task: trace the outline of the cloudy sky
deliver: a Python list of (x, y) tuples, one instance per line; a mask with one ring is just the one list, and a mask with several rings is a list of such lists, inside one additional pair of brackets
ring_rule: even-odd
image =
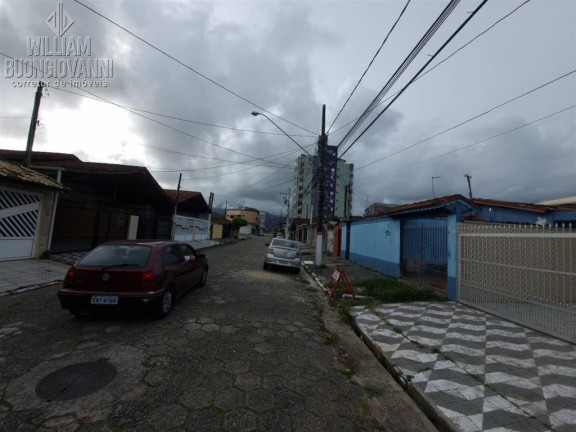
[[(0, 148), (25, 150), (35, 90), (20, 61), (84, 65), (108, 65), (107, 77), (87, 77), (81, 69), (62, 71), (59, 89), (52, 78), (46, 79), (50, 85), (41, 104), (34, 150), (73, 153), (85, 161), (146, 166), (163, 187), (176, 189), (179, 173), (183, 173), (182, 189), (215, 194), (215, 205), (249, 206), (279, 214), (283, 195), (292, 184), (294, 162), (302, 150), (265, 118), (250, 116), (252, 110), (264, 112), (296, 141), (312, 153), (321, 127), (322, 104), (326, 104), (330, 145), (337, 145), (448, 4), (446, 0), (412, 0), (335, 124), (331, 124), (405, 6), (406, 0), (337, 0), (215, 1), (165, 0), (64, 0), (60, 16), (56, 0), (0, 0)], [(358, 215), (372, 202), (407, 203), (432, 198), (432, 181), (437, 196), (469, 192), (464, 174), (472, 175), (473, 196), (532, 203), (576, 194), (576, 0), (490, 0), (431, 63), (427, 70), (442, 63), (411, 85), (342, 157), (355, 165), (353, 213)], [(400, 90), (482, 1), (463, 0), (386, 94), (384, 101)], [(387, 103), (382, 104), (359, 128), (363, 131)], [(340, 155), (354, 141), (358, 133), (340, 147)], [(72, 87), (84, 77), (90, 87)], [(32, 45), (41, 41), (47, 44), (35, 51)], [(63, 40), (69, 52), (60, 55)]]

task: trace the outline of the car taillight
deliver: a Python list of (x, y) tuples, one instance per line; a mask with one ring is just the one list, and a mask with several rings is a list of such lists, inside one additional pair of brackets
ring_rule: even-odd
[(74, 279), (75, 275), (75, 268), (73, 267), (71, 267), (66, 274), (65, 278), (66, 280), (70, 280)]
[(274, 254), (274, 249), (272, 248), (268, 248), (267, 253), (272, 254)]
[(296, 258), (301, 258), (302, 256), (302, 254), (301, 253), (297, 253), (296, 256)]
[(144, 272), (141, 277), (141, 281), (145, 282), (149, 282), (154, 280), (155, 278), (155, 276), (153, 272)]

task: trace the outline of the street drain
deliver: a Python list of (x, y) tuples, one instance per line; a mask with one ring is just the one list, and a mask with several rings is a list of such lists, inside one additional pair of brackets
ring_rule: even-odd
[(105, 359), (99, 359), (98, 361), (81, 363), (70, 365), (51, 373), (42, 379), (36, 386), (36, 392), (39, 397), (47, 401), (59, 401), (75, 399), (92, 393), (102, 388), (112, 381), (116, 375), (116, 368)]

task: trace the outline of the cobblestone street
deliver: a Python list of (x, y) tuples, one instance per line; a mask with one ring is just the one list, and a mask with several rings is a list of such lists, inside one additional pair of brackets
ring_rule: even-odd
[[(56, 296), (58, 285), (0, 299), (1, 382), (0, 423), (3, 430), (121, 431), (214, 430), (296, 430), (301, 431), (380, 430), (381, 426), (369, 410), (370, 400), (378, 392), (353, 380), (353, 359), (334, 345), (322, 322), (322, 298), (318, 291), (300, 276), (280, 271), (262, 271), (264, 239), (251, 240), (207, 250), (210, 267), (208, 284), (189, 293), (177, 303), (170, 316), (163, 320), (105, 315), (76, 319), (60, 308)], [(99, 390), (77, 399), (47, 401), (37, 395), (37, 385), (45, 376), (66, 366), (104, 360), (116, 368), (116, 378)]]

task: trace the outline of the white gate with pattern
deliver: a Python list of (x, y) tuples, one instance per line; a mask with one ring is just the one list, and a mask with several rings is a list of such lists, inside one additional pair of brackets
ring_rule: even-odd
[(2, 189), (0, 192), (0, 260), (23, 259), (32, 257), (37, 233), (39, 212), (41, 203), (41, 196), (33, 194)]
[(176, 216), (176, 220), (174, 234), (174, 240), (181, 241), (191, 242), (205, 240), (209, 240), (210, 229), (210, 222), (207, 220), (181, 216)]
[(501, 317), (567, 340), (576, 343), (576, 231), (568, 227), (557, 227), (511, 226), (465, 223), (458, 225), (458, 301)]

